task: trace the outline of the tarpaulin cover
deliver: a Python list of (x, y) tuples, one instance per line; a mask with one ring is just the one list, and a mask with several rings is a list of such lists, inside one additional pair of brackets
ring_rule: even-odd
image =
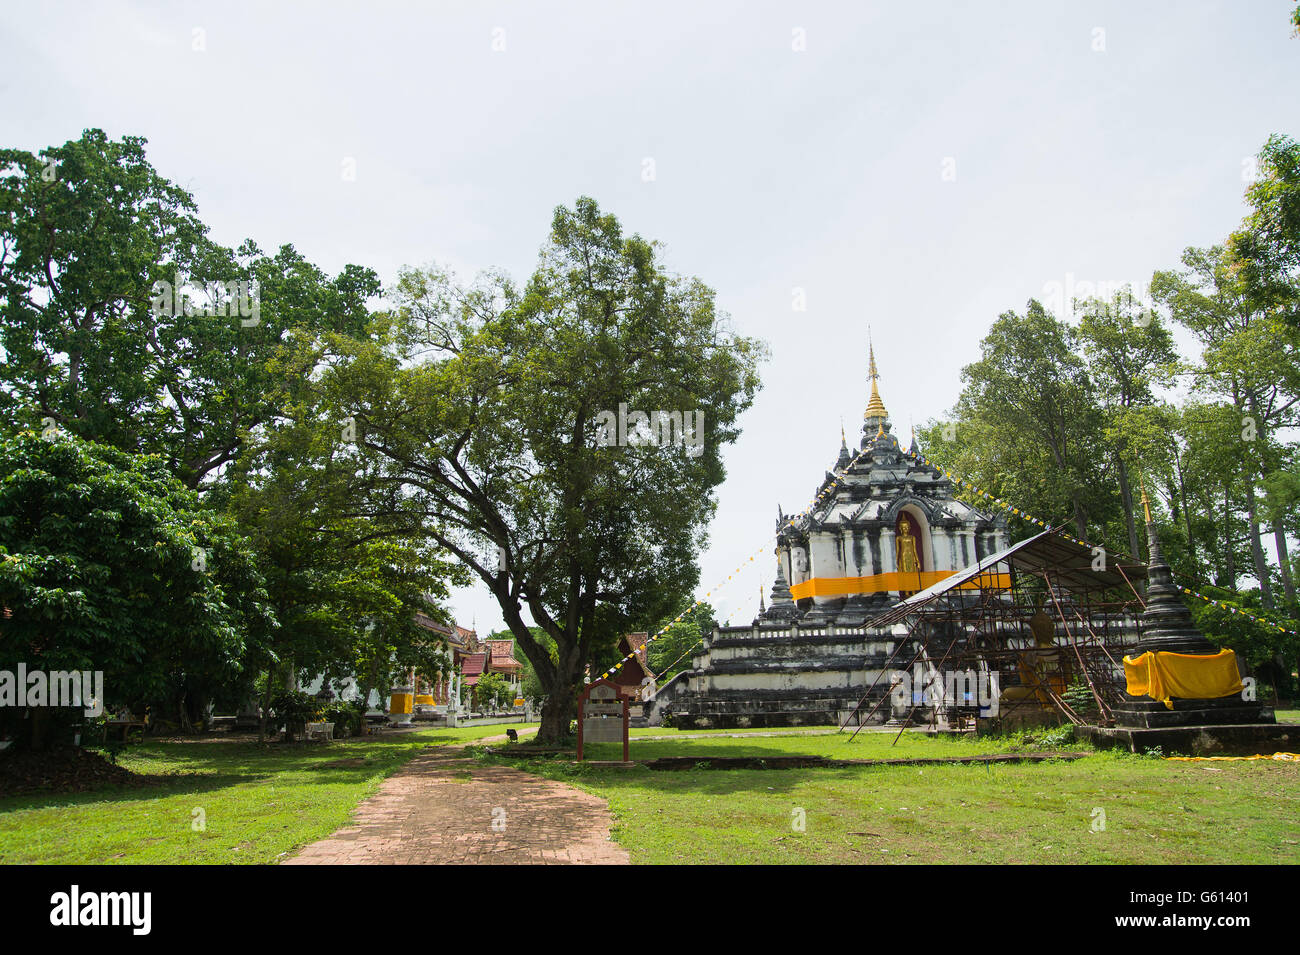
[(1167, 708), (1174, 708), (1170, 698), (1195, 699), (1220, 698), (1240, 693), (1243, 689), (1234, 652), (1226, 648), (1213, 655), (1199, 655), (1149, 651), (1136, 658), (1127, 655), (1123, 660), (1128, 694), (1132, 696), (1146, 695), (1164, 703)]

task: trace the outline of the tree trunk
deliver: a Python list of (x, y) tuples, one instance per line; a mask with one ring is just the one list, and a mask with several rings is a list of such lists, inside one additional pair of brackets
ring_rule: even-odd
[(566, 742), (570, 737), (570, 724), (576, 715), (576, 704), (579, 691), (574, 689), (574, 681), (563, 679), (561, 667), (556, 667), (556, 681), (546, 686), (547, 696), (542, 708), (541, 720), (537, 737), (540, 742), (557, 745)]
[(369, 707), (368, 704), (369, 695), (373, 688), (372, 684), (368, 683), (360, 688), (361, 692), (361, 701), (363, 705), (361, 710), (360, 723), (358, 730), (358, 735), (369, 735), (369, 723), (366, 716)]
[(268, 721), (268, 715), (272, 693), (274, 677), (274, 668), (268, 669), (266, 684), (262, 701), (259, 728), (259, 743), (265, 741), (267, 733)]
[(1230, 490), (1228, 484), (1224, 483), (1224, 498), (1225, 502), (1224, 515), (1225, 546), (1226, 558), (1225, 562), (1226, 584), (1228, 589), (1235, 591), (1236, 587), (1235, 553), (1231, 530)]
[(30, 717), (30, 728), (29, 745), (32, 751), (41, 753), (46, 747), (46, 713), (44, 707), (33, 707), (28, 710)]
[(1197, 552), (1192, 528), (1191, 515), (1187, 497), (1185, 477), (1176, 440), (1174, 446), (1174, 459), (1179, 499), (1181, 503), (1182, 513), (1187, 539), (1189, 565), (1195, 573), (1198, 567)]
[(1121, 457), (1117, 457), (1118, 469), (1118, 477), (1122, 500), (1131, 556), (1137, 558), (1140, 553), (1136, 526), (1134, 518), (1132, 492), (1128, 477), (1126, 465)]
[(559, 744), (567, 741), (571, 722), (573, 718), (572, 708), (552, 695), (549, 695), (543, 705), (537, 739), (544, 744)]
[(1294, 605), (1296, 601), (1296, 593), (1289, 565), (1289, 555), (1285, 532), (1282, 523), (1281, 516), (1274, 518), (1273, 525), (1274, 538), (1285, 596), (1288, 605)]
[(1260, 587), (1261, 603), (1265, 608), (1273, 609), (1273, 601), (1268, 569), (1260, 539), (1260, 527), (1257, 517), (1255, 497), (1252, 477), (1248, 475), (1246, 479), (1246, 495), (1249, 533), (1252, 556)]

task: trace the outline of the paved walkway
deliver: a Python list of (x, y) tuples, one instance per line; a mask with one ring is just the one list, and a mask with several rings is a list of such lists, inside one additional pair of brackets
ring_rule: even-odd
[(379, 791), (359, 805), (352, 824), (305, 848), (281, 864), (628, 864), (627, 852), (609, 839), (610, 818), (605, 800), (570, 787), (504, 766), (480, 766), (456, 748), (439, 747), (420, 754), (383, 782)]

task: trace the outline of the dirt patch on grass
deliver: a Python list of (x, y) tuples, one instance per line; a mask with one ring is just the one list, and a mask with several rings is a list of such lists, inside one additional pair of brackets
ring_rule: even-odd
[(75, 747), (60, 747), (43, 752), (18, 751), (0, 754), (0, 797), (48, 792), (59, 793), (83, 792), (110, 786), (154, 786), (168, 777), (137, 774), (110, 762), (99, 753)]
[(837, 768), (859, 766), (931, 766), (1004, 763), (1035, 763), (1053, 760), (1072, 761), (1096, 754), (1086, 752), (1052, 752), (1048, 753), (998, 754), (938, 758), (860, 759), (834, 759), (818, 756), (740, 757), (719, 756), (699, 757), (682, 756), (662, 757), (638, 762), (653, 770), (725, 769), (776, 769)]

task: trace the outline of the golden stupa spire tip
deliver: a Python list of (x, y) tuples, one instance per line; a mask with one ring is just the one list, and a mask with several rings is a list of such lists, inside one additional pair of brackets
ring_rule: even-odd
[(1144, 477), (1139, 470), (1139, 479), (1142, 491), (1141, 496), (1141, 502), (1143, 506), (1146, 523), (1150, 524), (1152, 520), (1150, 509), (1150, 504), (1145, 484)]
[(864, 418), (869, 419), (874, 418), (887, 419), (887, 413), (879, 394), (877, 381), (879, 376), (874, 355), (874, 348), (871, 342), (869, 330), (869, 377), (871, 381), (871, 394)]

